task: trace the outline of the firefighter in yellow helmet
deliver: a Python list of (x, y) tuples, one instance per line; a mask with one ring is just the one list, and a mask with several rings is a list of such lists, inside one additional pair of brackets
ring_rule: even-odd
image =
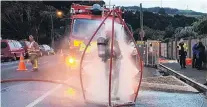
[(33, 71), (38, 71), (38, 59), (39, 53), (40, 51), (39, 46), (37, 42), (35, 42), (34, 38), (31, 34), (29, 37), (30, 44), (28, 50), (29, 58), (31, 62), (33, 67)]

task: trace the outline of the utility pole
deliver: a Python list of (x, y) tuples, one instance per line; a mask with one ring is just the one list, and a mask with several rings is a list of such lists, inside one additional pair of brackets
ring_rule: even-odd
[(140, 3), (140, 25), (141, 29), (140, 33), (141, 41), (143, 41), (144, 34), (143, 27), (143, 14), (142, 7), (142, 3)]
[[(54, 14), (50, 14), (51, 22), (51, 45), (53, 49), (54, 47), (54, 43), (53, 30), (53, 15)], [(52, 13), (51, 8), (50, 11)]]

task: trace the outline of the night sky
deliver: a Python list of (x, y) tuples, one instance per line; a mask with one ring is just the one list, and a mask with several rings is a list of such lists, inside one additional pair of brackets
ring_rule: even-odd
[(73, 3), (75, 2), (73, 1), (44, 1), (42, 2), (46, 5), (50, 5), (55, 7), (56, 8), (61, 9), (61, 7), (68, 7)]
[[(61, 7), (70, 7), (72, 3), (81, 3), (79, 2), (83, 3), (92, 2), (94, 1), (44, 1), (42, 2), (46, 5), (50, 5), (53, 6), (58, 9), (61, 9)], [(101, 1), (104, 3), (104, 1), (100, 0)], [(93, 2), (92, 4), (94, 4)], [(97, 1), (96, 0), (96, 2), (97, 2)], [(101, 4), (102, 4), (102, 3), (101, 2)]]

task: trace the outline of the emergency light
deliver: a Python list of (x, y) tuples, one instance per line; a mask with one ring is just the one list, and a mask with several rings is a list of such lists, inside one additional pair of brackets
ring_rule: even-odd
[(102, 11), (101, 6), (99, 4), (95, 4), (92, 6), (92, 10), (97, 10)]
[(101, 15), (103, 10), (99, 4), (94, 4), (91, 9), (92, 14), (97, 15)]

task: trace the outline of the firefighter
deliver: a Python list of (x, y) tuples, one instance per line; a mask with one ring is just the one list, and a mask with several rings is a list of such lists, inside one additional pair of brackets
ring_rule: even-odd
[(183, 39), (181, 39), (179, 45), (178, 44), (179, 52), (179, 60), (181, 68), (186, 68), (186, 62), (187, 50), (187, 46), (184, 42)]
[[(118, 41), (117, 40), (116, 34), (115, 33), (114, 43), (112, 59), (113, 64), (112, 73), (112, 99), (113, 99), (119, 100), (119, 96), (118, 98), (117, 96), (119, 85), (119, 74), (121, 63), (121, 61), (122, 57), (121, 52)], [(106, 34), (106, 38), (100, 37), (98, 38), (98, 42), (97, 42), (99, 53), (99, 57), (101, 57), (103, 62), (105, 63), (106, 72), (105, 70), (106, 75), (106, 79), (108, 82), (109, 78), (110, 65), (111, 43), (111, 35), (112, 34), (108, 33)]]
[(37, 42), (35, 42), (34, 38), (31, 34), (29, 37), (30, 44), (28, 49), (29, 57), (29, 58), (31, 62), (33, 67), (33, 71), (38, 71), (38, 59), (39, 53), (40, 51), (39, 46)]

